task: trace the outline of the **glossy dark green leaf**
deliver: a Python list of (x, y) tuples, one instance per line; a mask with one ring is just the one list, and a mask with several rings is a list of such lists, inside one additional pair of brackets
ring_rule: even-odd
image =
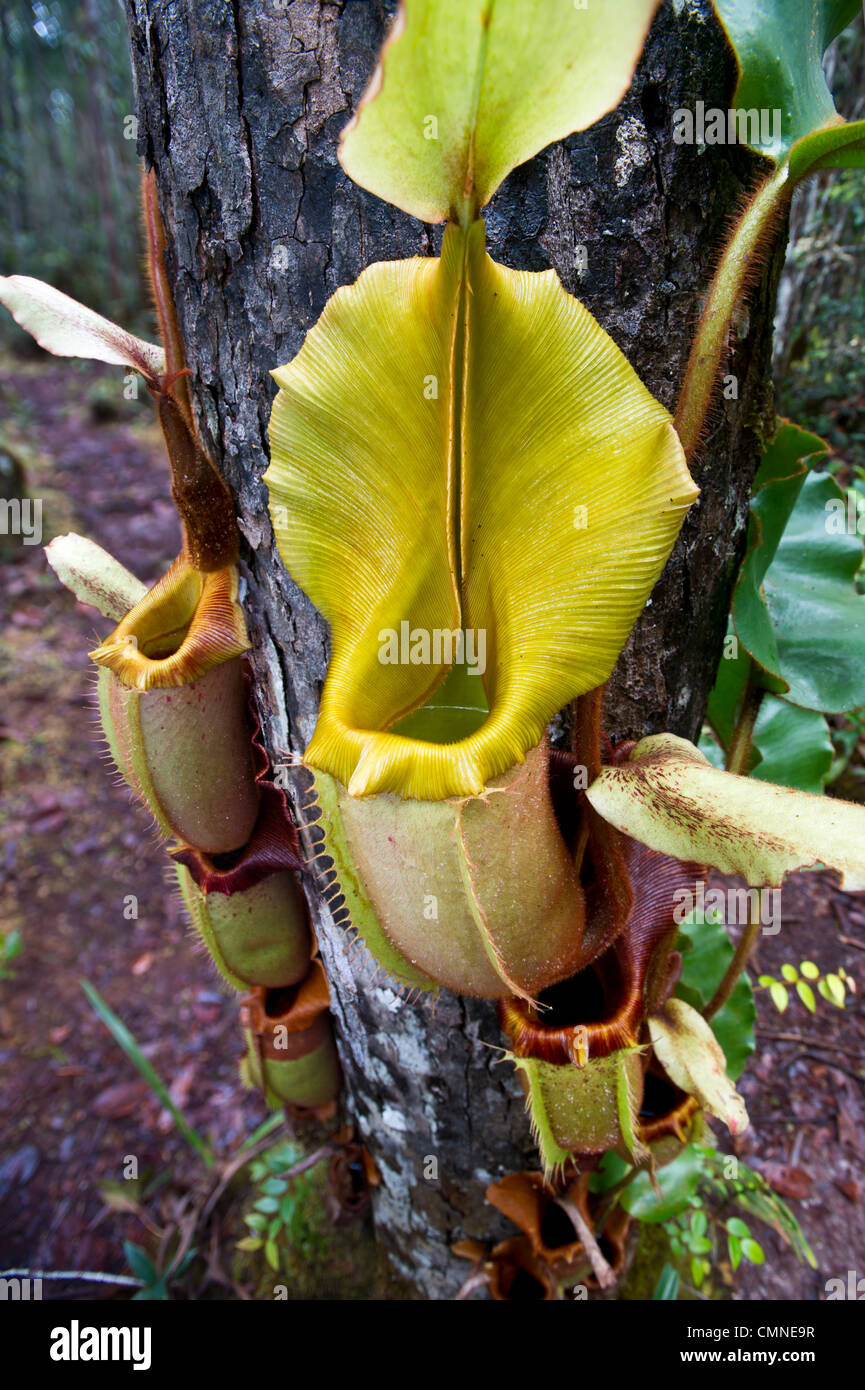
[[(752, 758), (748, 770), (749, 774), (759, 779), (818, 794), (822, 792), (831, 767), (834, 752), (828, 724), (821, 713), (800, 708), (770, 693), (765, 693), (753, 731)], [(722, 658), (708, 704), (707, 717), (724, 751), (728, 750), (740, 709), (750, 663), (747, 653), (740, 645), (738, 656)], [(723, 753), (716, 743), (713, 752), (707, 744), (701, 741), (700, 748), (717, 766), (723, 766)]]
[(732, 609), (735, 631), (740, 641), (765, 673), (764, 684), (777, 692), (786, 691), (786, 685), (781, 675), (776, 635), (764, 598), (763, 581), (776, 553), (803, 486), (809, 465), (828, 453), (828, 446), (818, 437), (788, 422), (782, 422), (773, 440), (765, 450), (753, 487), (746, 554), (735, 588)]
[(768, 693), (763, 700), (754, 729), (754, 745), (761, 758), (750, 774), (759, 779), (818, 794), (823, 791), (833, 758), (833, 746), (827, 722), (820, 712), (801, 708)]
[[(865, 597), (857, 592), (854, 581), (863, 558), (863, 542), (847, 513), (846, 498), (830, 475), (808, 471), (829, 450), (822, 440), (785, 421), (765, 454), (754, 483), (747, 553), (733, 594), (732, 617), (738, 640), (759, 666), (762, 685), (808, 711), (841, 712), (865, 705)], [(724, 742), (742, 670), (721, 663), (718, 695), (710, 719)]]
[(128, 1240), (123, 1242), (123, 1249), (130, 1268), (134, 1276), (142, 1281), (146, 1286), (154, 1283), (157, 1277), (157, 1271), (151, 1259), (141, 1247)]
[[(780, 675), (787, 685), (786, 699), (806, 709), (840, 713), (865, 705), (865, 597), (857, 592), (854, 581), (863, 557), (863, 539), (840, 528), (846, 525), (846, 500), (840, 488), (828, 474), (811, 474), (806, 478), (775, 555), (762, 581), (765, 602), (775, 635)], [(734, 601), (734, 621), (738, 622)]]
[(789, 158), (791, 177), (795, 180), (816, 168), (865, 164), (865, 121), (847, 125), (837, 111), (823, 71), (822, 58), (827, 47), (861, 10), (860, 0), (715, 0), (715, 7), (735, 53), (740, 76), (732, 104), (739, 111), (780, 112), (765, 128), (748, 130), (751, 147), (780, 164)]
[[(683, 964), (681, 979), (674, 993), (694, 1007), (702, 1008), (709, 1002), (734, 954), (734, 949), (723, 924), (709, 919), (702, 923), (686, 923), (686, 930), (679, 933), (675, 948), (682, 952)], [(739, 1077), (755, 1047), (754, 1029), (756, 1014), (752, 988), (747, 975), (743, 975), (736, 985), (727, 1003), (711, 1021), (711, 1027), (726, 1057), (729, 1077), (734, 1081)]]
[(688, 1145), (676, 1159), (656, 1172), (656, 1180), (661, 1194), (656, 1191), (648, 1172), (643, 1172), (622, 1192), (621, 1205), (636, 1219), (654, 1224), (669, 1220), (688, 1208), (699, 1184), (703, 1166), (702, 1154), (694, 1145)]

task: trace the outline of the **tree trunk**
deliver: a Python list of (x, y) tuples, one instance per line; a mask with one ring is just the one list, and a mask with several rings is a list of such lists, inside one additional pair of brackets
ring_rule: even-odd
[[(169, 246), (170, 267), (201, 421), (235, 495), (246, 545), (242, 562), (258, 698), (271, 757), (302, 752), (313, 730), (329, 644), (325, 624), (287, 574), (275, 550), (261, 475), (266, 463), (272, 368), (291, 359), (332, 293), (373, 261), (435, 252), (442, 235), (349, 183), (336, 160), (337, 138), (367, 83), (394, 5), (377, 0), (256, 0), (255, 5), (225, 0), (127, 0), (139, 106), (140, 153), (156, 168)], [(512, 175), (487, 211), (491, 255), (514, 268), (556, 268), (566, 288), (583, 299), (665, 405), (673, 406), (700, 304), (731, 209), (756, 176), (756, 162), (742, 149), (677, 147), (672, 140), (673, 110), (684, 105), (729, 106), (734, 69), (706, 0), (666, 0), (655, 24), (633, 87), (620, 108), (592, 130), (553, 147)], [(502, 1043), (492, 1006), (443, 992), (437, 1003), (404, 1004), (348, 954), (322, 903), (311, 904), (331, 986), (350, 1111), (383, 1176), (375, 1201), (376, 1231), (421, 1298), (452, 1298), (468, 1268), (447, 1249), (453, 1240), (510, 1233), (484, 1199), (485, 1185), (509, 1169), (537, 1165), (516, 1077), (493, 1049)], [(724, 630), (730, 584), (744, 541), (749, 491), (766, 413), (773, 268), (756, 289), (739, 323), (728, 371), (738, 378), (738, 397), (718, 409), (695, 476), (704, 491), (608, 688), (607, 729), (616, 738), (667, 728), (692, 737), (698, 729)]]

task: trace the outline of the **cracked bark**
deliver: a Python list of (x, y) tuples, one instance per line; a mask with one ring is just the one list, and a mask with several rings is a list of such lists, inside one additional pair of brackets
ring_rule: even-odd
[[(242, 565), (263, 729), (273, 758), (302, 751), (312, 732), (328, 648), (325, 624), (288, 576), (275, 552), (263, 484), (273, 367), (292, 358), (331, 294), (373, 261), (434, 252), (442, 230), (427, 227), (351, 185), (336, 160), (337, 139), (373, 69), (393, 0), (233, 0), (127, 0), (142, 157), (155, 166), (169, 245), (169, 270), (194, 381), (198, 417), (235, 495), (245, 542)], [(487, 210), (490, 254), (514, 268), (556, 268), (565, 286), (588, 305), (659, 399), (672, 408), (699, 308), (730, 214), (759, 171), (748, 152), (722, 146), (700, 151), (672, 143), (672, 114), (677, 107), (729, 106), (735, 73), (705, 0), (664, 0), (632, 88), (620, 108), (587, 133), (573, 136), (515, 172)], [(482, 1198), (486, 1183), (508, 1170), (536, 1163), (518, 1085), (509, 1066), (495, 1065), (501, 1040), (491, 1006), (444, 993), (436, 1003), (405, 1006), (350, 954), (320, 901), (312, 900), (316, 927), (329, 976), (351, 1112), (383, 1175), (374, 1208), (379, 1237), (421, 1298), (452, 1298), (468, 1268), (447, 1250), (454, 1239), (501, 1237), (511, 1230)], [(726, 370), (738, 380), (738, 398), (719, 406), (695, 474), (703, 493), (607, 688), (606, 727), (614, 739), (668, 728), (687, 736), (696, 734), (723, 636), (730, 584), (744, 544), (749, 488), (771, 404), (768, 394), (770, 313), (778, 267), (776, 255), (738, 319)]]

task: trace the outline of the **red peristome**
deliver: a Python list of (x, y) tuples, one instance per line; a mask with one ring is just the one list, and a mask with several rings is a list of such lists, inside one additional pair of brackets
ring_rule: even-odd
[(669, 994), (676, 977), (670, 967), (670, 955), (679, 926), (674, 916), (676, 890), (690, 886), (703, 870), (692, 864), (683, 864), (614, 831), (628, 881), (634, 885), (634, 903), (625, 923), (612, 944), (585, 969), (541, 996), (540, 1004), (552, 1006), (553, 1014), (574, 1014), (563, 1021), (552, 1019), (526, 1001), (513, 998), (499, 1003), (499, 1018), (517, 1056), (532, 1057), (557, 1064), (584, 1063), (638, 1043), (646, 1016)]

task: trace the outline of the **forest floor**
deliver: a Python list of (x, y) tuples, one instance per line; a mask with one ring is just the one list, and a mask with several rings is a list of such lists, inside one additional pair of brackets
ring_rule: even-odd
[[(91, 706), (92, 667), (86, 654), (111, 626), (59, 586), (38, 545), (14, 544), (3, 559), (0, 748), (4, 801), (0, 821), (0, 912), (4, 934), (20, 930), (23, 949), (0, 973), (0, 1267), (127, 1273), (124, 1239), (155, 1252), (160, 1241), (199, 1240), (195, 1279), (178, 1296), (270, 1297), (279, 1274), (262, 1275), (261, 1254), (238, 1260), (234, 1247), (251, 1201), (248, 1177), (211, 1204), (220, 1219), (200, 1220), (224, 1164), (267, 1115), (262, 1099), (242, 1088), (237, 1072), (242, 1049), (235, 999), (224, 991), (190, 933), (163, 854), (125, 788), (105, 773)], [(796, 998), (782, 1016), (759, 991), (757, 1050), (740, 1084), (753, 1122), (736, 1151), (787, 1199), (815, 1252), (817, 1270), (798, 1263), (791, 1249), (761, 1228), (765, 1264), (739, 1268), (734, 1296), (752, 1299), (824, 1298), (826, 1281), (865, 1266), (865, 903), (837, 892), (828, 878), (805, 875), (785, 888), (782, 931), (760, 941), (758, 969), (778, 976), (782, 963), (812, 959), (824, 973), (842, 965), (858, 986), (843, 1012), (820, 1000), (814, 1017)], [(120, 373), (11, 358), (0, 365), (0, 448), (17, 453), (25, 467), (30, 495), (43, 498), (43, 539), (75, 529), (107, 547), (145, 582), (154, 580), (178, 553), (180, 536), (165, 463), (147, 400), (124, 402)], [(400, 1297), (372, 1255), (367, 1222), (331, 1243), (324, 1225), (303, 1237), (328, 1255), (293, 1272), (288, 1297)], [(97, 1017), (80, 986), (88, 979), (126, 1023), (186, 1117), (212, 1148), (215, 1168), (209, 1172)], [(45, 1295), (88, 1299), (117, 1289), (79, 1283), (56, 1284)], [(139, 1179), (125, 1182), (133, 1158)]]

